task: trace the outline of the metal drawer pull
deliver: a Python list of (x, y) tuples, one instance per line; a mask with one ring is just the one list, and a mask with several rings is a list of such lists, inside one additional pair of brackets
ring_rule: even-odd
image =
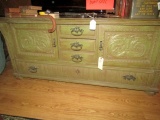
[(128, 80), (131, 81), (129, 80), (135, 81), (137, 79), (132, 75), (126, 75), (122, 77), (126, 80)]
[(37, 70), (38, 68), (34, 66), (31, 66), (28, 68), (29, 72), (33, 73), (37, 73)]
[(52, 46), (55, 47), (56, 47), (56, 39), (54, 37)]
[(75, 51), (80, 51), (81, 50), (83, 45), (81, 44), (78, 43), (80, 42), (77, 42), (69, 44), (71, 45), (71, 49)]
[(79, 28), (81, 27), (74, 27), (76, 28), (71, 28), (71, 34), (75, 36), (81, 36), (82, 35), (84, 30), (82, 29)]
[(100, 51), (104, 49), (103, 48), (102, 41), (100, 41), (99, 51), (100, 49)]
[(72, 55), (74, 56), (70, 56), (72, 57), (72, 61), (78, 63), (78, 62), (82, 62), (83, 57), (79, 55)]

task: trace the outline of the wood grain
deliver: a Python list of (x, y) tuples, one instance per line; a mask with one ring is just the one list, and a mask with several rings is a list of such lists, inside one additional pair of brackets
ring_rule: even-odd
[(12, 75), (12, 67), (8, 61), (5, 71), (0, 76), (0, 114), (4, 114), (20, 116), (35, 118), (46, 120), (159, 120), (160, 116), (160, 95), (159, 93), (153, 96), (148, 96), (145, 92), (139, 91), (122, 89), (105, 87), (88, 85), (69, 83), (52, 81), (35, 79), (24, 78), (22, 79), (18, 79)]

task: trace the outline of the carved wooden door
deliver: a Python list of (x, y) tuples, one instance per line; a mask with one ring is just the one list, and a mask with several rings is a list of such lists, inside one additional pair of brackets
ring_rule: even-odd
[(106, 25), (104, 26), (100, 26), (99, 47), (100, 54), (99, 55), (104, 58), (104, 65), (111, 66), (135, 67), (142, 68), (148, 68), (155, 67), (155, 63), (159, 47), (160, 41), (158, 38), (159, 37), (158, 32), (158, 26), (128, 26), (122, 25), (124, 26), (118, 25)]
[(50, 33), (48, 33), (48, 27), (49, 29), (51, 25), (49, 24), (37, 24), (29, 23), (26, 23), (22, 24), (11, 24), (11, 28), (13, 29), (13, 34), (15, 42), (16, 52), (16, 58), (19, 59), (39, 60), (52, 60), (57, 58), (57, 44), (56, 46), (57, 41), (56, 32)]

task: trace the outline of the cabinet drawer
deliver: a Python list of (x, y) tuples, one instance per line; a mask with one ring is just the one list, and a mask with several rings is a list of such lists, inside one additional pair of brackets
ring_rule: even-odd
[(47, 74), (47, 71), (50, 71), (50, 67), (46, 65), (42, 64), (40, 64), (32, 62), (19, 62), (18, 60), (17, 65), (17, 69), (19, 74), (23, 74), (28, 75), (37, 76), (41, 75), (39, 76), (43, 76)]
[(87, 52), (89, 53), (75, 52), (71, 52), (61, 51), (59, 55), (60, 59), (60, 60), (67, 61), (75, 63), (95, 63), (96, 61), (96, 55), (94, 53), (90, 52), (91, 53)]
[(60, 37), (67, 37), (72, 38), (70, 37), (75, 38), (95, 38), (96, 34), (96, 31), (92, 31), (89, 29), (89, 25), (59, 25), (58, 28), (58, 32)]
[(43, 78), (52, 79), (63, 75), (64, 72), (62, 72), (62, 67), (58, 65), (53, 64), (41, 63), (21, 61), (17, 61), (17, 71), (20, 76), (24, 76), (38, 78)]
[(91, 40), (79, 39), (60, 39), (59, 44), (60, 51), (61, 50), (65, 50), (80, 51), (95, 51), (95, 40)]
[(90, 84), (106, 86), (124, 88), (135, 89), (139, 90), (143, 90), (151, 88), (157, 87), (156, 79), (155, 78), (159, 75), (152, 71), (134, 72), (136, 71), (130, 72), (126, 71), (114, 70), (109, 70), (103, 69), (105, 70), (100, 70), (97, 68), (82, 67), (74, 66), (63, 65), (49, 64), (38, 63), (21, 61), (17, 61), (17, 73), (19, 76), (26, 77), (31, 77), (35, 78), (57, 80), (71, 82), (83, 83)]
[(142, 86), (146, 87), (153, 86), (154, 82), (154, 79), (155, 73), (151, 71), (141, 72), (136, 71), (138, 72), (119, 71), (115, 70), (106, 70), (106, 74), (104, 74), (105, 78), (106, 81), (108, 82), (117, 84), (117, 86), (121, 86), (121, 85), (125, 86), (126, 84), (126, 87), (130, 87), (128, 85), (134, 86), (137, 87)]
[[(98, 75), (103, 76), (104, 72), (100, 70), (96, 69), (81, 67), (72, 66), (64, 65), (49, 64), (45, 64), (30, 62), (17, 61), (17, 73), (19, 76), (26, 77), (31, 77), (38, 78), (42, 79), (45, 78), (53, 80), (68, 81), (72, 82), (85, 83), (90, 83), (87, 81), (94, 80), (98, 80), (102, 78)], [(90, 84), (92, 84), (91, 82)]]

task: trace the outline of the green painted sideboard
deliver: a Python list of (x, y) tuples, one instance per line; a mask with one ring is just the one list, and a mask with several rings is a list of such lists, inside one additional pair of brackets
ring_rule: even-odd
[[(14, 75), (18, 77), (26, 77), (61, 81), (105, 86), (138, 90), (142, 90), (151, 94), (158, 92), (158, 86), (160, 79), (160, 23), (159, 19), (130, 19), (108, 18), (96, 18), (97, 23), (96, 30), (90, 30), (89, 27), (90, 18), (60, 18), (56, 19), (56, 30), (50, 34), (48, 31), (52, 26), (50, 19), (44, 18), (0, 18), (0, 30), (4, 36), (7, 45), (14, 71)], [(103, 66), (103, 70), (98, 69), (98, 60), (99, 56), (104, 58)]]

